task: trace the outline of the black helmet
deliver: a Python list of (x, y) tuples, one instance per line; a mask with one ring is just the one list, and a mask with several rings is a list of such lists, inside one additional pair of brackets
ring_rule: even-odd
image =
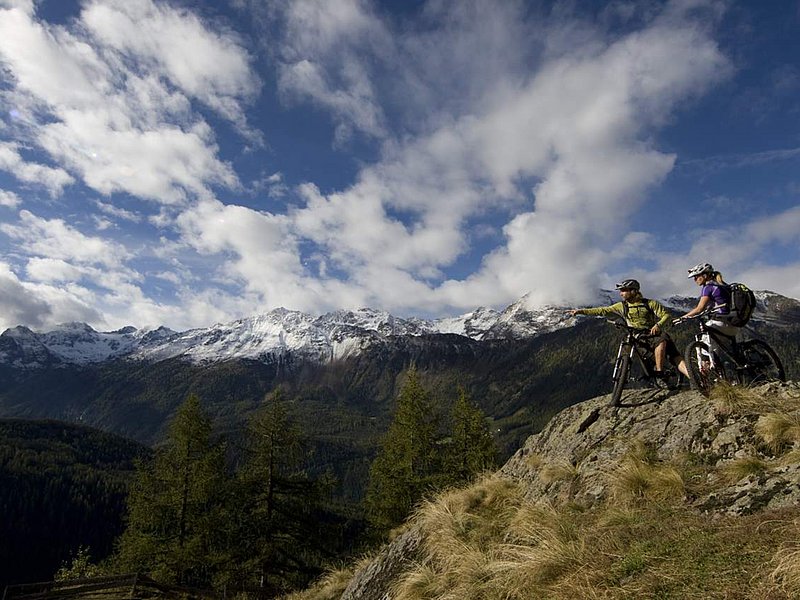
[(712, 265), (708, 263), (702, 263), (697, 265), (696, 265), (688, 270), (688, 277), (690, 279), (702, 274), (710, 274), (714, 273), (714, 269)]
[(636, 290), (636, 291), (640, 290), (640, 285), (638, 281), (634, 279), (625, 279), (620, 282), (616, 284), (616, 289), (619, 290), (625, 289)]

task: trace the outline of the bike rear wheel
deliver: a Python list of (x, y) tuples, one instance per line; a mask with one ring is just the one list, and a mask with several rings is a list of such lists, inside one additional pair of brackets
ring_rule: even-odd
[(745, 375), (748, 379), (747, 383), (752, 384), (764, 383), (770, 381), (785, 381), (785, 372), (780, 359), (771, 347), (766, 343), (760, 340), (749, 340), (740, 344), (740, 350), (745, 362)]
[(615, 366), (615, 370), (613, 378), (613, 387), (611, 403), (612, 406), (618, 406), (621, 399), (622, 393), (628, 380), (630, 371), (630, 357), (629, 352), (626, 348), (626, 353), (620, 356)]
[(697, 341), (693, 341), (686, 349), (684, 356), (689, 377), (691, 387), (696, 390), (707, 396), (714, 384), (721, 380), (725, 380), (725, 373), (716, 356), (713, 357), (713, 362), (716, 366), (712, 368), (712, 352), (708, 345), (703, 342)]

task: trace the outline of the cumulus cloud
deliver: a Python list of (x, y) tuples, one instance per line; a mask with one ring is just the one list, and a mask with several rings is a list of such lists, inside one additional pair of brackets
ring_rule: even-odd
[[(32, 12), (13, 6), (0, 10), (0, 61), (9, 75), (8, 103), (35, 108), (30, 112), (40, 116), (31, 122), (20, 122), (15, 134), (22, 135), (97, 191), (106, 195), (120, 191), (166, 203), (181, 203), (191, 196), (208, 195), (209, 185), (238, 186), (238, 179), (231, 167), (217, 157), (218, 149), (212, 129), (191, 104), (196, 99), (229, 120), (253, 140), (259, 136), (248, 129), (242, 106), (256, 93), (260, 83), (250, 67), (250, 57), (234, 33), (212, 30), (190, 12), (145, 0), (130, 2), (89, 2), (82, 10), (78, 27), (55, 26), (36, 20)], [(72, 180), (63, 169), (45, 171), (43, 166), (23, 164), (6, 142), (0, 165), (24, 180), (44, 180), (53, 193)]]
[(13, 192), (4, 190), (0, 190), (0, 206), (11, 208), (16, 208), (21, 202), (18, 196)]
[[(237, 33), (190, 10), (153, 0), (88, 0), (74, 23), (56, 26), (37, 20), (28, 2), (4, 0), (0, 24), (0, 56), (15, 105), (27, 107), (24, 118), (0, 130), (0, 165), (43, 169), (34, 177), (55, 197), (75, 178), (106, 197), (89, 201), (96, 229), (93, 236), (65, 218), (38, 217), (26, 200), (18, 223), (0, 226), (16, 246), (27, 281), (7, 278), (41, 301), (39, 323), (94, 307), (101, 322), (117, 327), (134, 314), (139, 324), (197, 326), (282, 306), (313, 312), (368, 305), (403, 313), (440, 313), (511, 302), (527, 292), (532, 303), (579, 301), (632, 260), (656, 265), (653, 294), (685, 288), (684, 270), (734, 235), (743, 242), (728, 256), (732, 271), (745, 273), (746, 258), (774, 244), (795, 245), (800, 224), (793, 210), (734, 227), (705, 228), (689, 251), (666, 251), (653, 231), (631, 231), (634, 217), (647, 207), (649, 193), (669, 176), (679, 158), (659, 144), (657, 135), (678, 110), (727, 77), (733, 69), (712, 36), (723, 3), (712, 0), (676, 0), (664, 3), (614, 3), (590, 18), (563, 4), (546, 13), (526, 2), (429, 1), (398, 16), (367, 0), (237, 2), (270, 16), (261, 46), (275, 72), (266, 77), (295, 111), (307, 107), (330, 114), (336, 151), (367, 144), (372, 152), (350, 183), (333, 190), (311, 177), (295, 188), (269, 159), (248, 190), (243, 189), (233, 163), (222, 160), (216, 127), (221, 119), (251, 142), (260, 142), (248, 122), (248, 109), (262, 88), (247, 41)], [(797, 159), (795, 149), (693, 165), (702, 171)], [(158, 215), (134, 212), (140, 205), (123, 194), (158, 201)], [(160, 242), (135, 248), (131, 239), (156, 227)], [(790, 264), (760, 270), (765, 283), (790, 272)], [(111, 237), (134, 223), (137, 231), (122, 244)], [(28, 148), (46, 152), (48, 161), (29, 159)], [(18, 196), (0, 196), (0, 203), (16, 209)], [(8, 135), (19, 136), (25, 143), (2, 141)], [(238, 202), (230, 192), (248, 194)]]
[[(595, 32), (578, 44), (552, 51), (526, 81), (520, 81), (514, 68), (506, 85), (487, 90), (465, 115), (408, 141), (387, 145), (381, 163), (363, 169), (358, 183), (343, 192), (323, 196), (307, 185), (303, 191), (307, 205), (292, 216), (299, 232), (324, 248), (333, 266), (346, 272), (351, 281), (367, 281), (374, 267), (382, 268), (381, 289), (374, 290), (383, 305), (410, 305), (422, 298), (435, 305), (465, 308), (477, 301), (496, 305), (529, 291), (534, 302), (573, 300), (580, 289), (592, 289), (619, 236), (625, 233), (629, 217), (643, 205), (648, 189), (660, 183), (673, 167), (675, 156), (658, 151), (649, 140), (651, 132), (666, 121), (678, 102), (697, 95), (728, 72), (729, 64), (707, 33), (671, 10), (638, 31), (610, 40)], [(484, 257), (482, 268), (461, 281), (437, 277), (439, 270), (452, 264), (467, 249), (464, 221), (491, 208), (501, 209), (510, 202), (523, 202), (526, 210), (518, 211), (504, 226), (505, 243)], [(510, 54), (500, 26), (493, 29), (497, 61)], [(401, 287), (408, 278), (417, 284), (412, 297), (396, 294), (391, 282)], [(402, 220), (392, 214), (401, 210)]]
[(355, 130), (377, 139), (386, 136), (385, 117), (374, 88), (370, 63), (371, 57), (391, 52), (391, 39), (381, 21), (371, 13), (369, 4), (361, 0), (301, 0), (281, 5), (281, 16), (285, 29), (278, 83), (286, 98), (309, 100), (329, 111), (337, 125), (336, 138), (339, 142), (346, 141)]
[(17, 144), (6, 142), (0, 142), (0, 169), (7, 171), (20, 181), (43, 186), (53, 197), (61, 194), (64, 187), (70, 184), (75, 180), (63, 169), (50, 167), (34, 162), (24, 160), (19, 152)]
[(53, 258), (62, 261), (73, 261), (79, 264), (96, 265), (112, 268), (119, 267), (128, 256), (128, 252), (123, 246), (97, 237), (85, 235), (60, 219), (43, 219), (26, 210), (21, 210), (19, 224), (0, 224), (0, 230), (13, 239), (21, 249), (36, 257)]

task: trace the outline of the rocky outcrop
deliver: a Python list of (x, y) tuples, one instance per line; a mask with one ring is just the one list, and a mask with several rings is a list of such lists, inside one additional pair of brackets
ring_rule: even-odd
[[(552, 419), (542, 432), (530, 437), (525, 444), (501, 469), (500, 473), (521, 483), (529, 500), (547, 500), (559, 503), (569, 501), (590, 505), (608, 499), (612, 472), (637, 439), (652, 449), (657, 459), (665, 462), (688, 461), (720, 470), (744, 458), (766, 461), (776, 458), (755, 429), (761, 412), (770, 412), (766, 405), (762, 411), (750, 409), (746, 414), (722, 414), (709, 399), (696, 392), (630, 391), (623, 396), (624, 406), (616, 408), (608, 407), (608, 395), (567, 408)], [(714, 485), (714, 493), (691, 500), (699, 509), (737, 514), (800, 503), (800, 465), (776, 465), (724, 485)], [(771, 383), (751, 392), (778, 402), (800, 398), (800, 385), (793, 383)]]
[(382, 549), (376, 558), (356, 573), (343, 594), (340, 600), (390, 600), (390, 588), (398, 576), (407, 566), (411, 562), (417, 558), (422, 540), (422, 534), (418, 528), (411, 528), (396, 538)]

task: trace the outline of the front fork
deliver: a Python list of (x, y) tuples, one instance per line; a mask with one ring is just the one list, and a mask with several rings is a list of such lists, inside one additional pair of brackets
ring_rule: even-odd
[(612, 378), (614, 381), (618, 378), (623, 356), (625, 355), (627, 350), (628, 357), (629, 361), (632, 361), (633, 355), (633, 345), (626, 342), (620, 344), (615, 362)]
[(698, 363), (703, 366), (700, 368), (709, 372), (717, 372), (716, 357), (716, 343), (709, 334), (706, 333), (696, 336), (696, 341), (701, 342), (708, 348), (708, 353), (698, 348), (696, 351), (699, 359)]

